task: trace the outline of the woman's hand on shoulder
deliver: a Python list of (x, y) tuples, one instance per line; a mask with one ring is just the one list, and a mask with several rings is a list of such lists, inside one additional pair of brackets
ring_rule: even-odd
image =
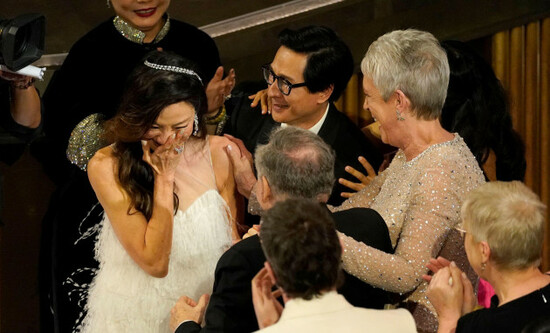
[(211, 135), (209, 137), (210, 149), (212, 156), (213, 160), (214, 170), (217, 174), (221, 172), (228, 173), (224, 178), (232, 176), (231, 167), (231, 163), (229, 158), (225, 152), (225, 148), (230, 142), (227, 138), (223, 136), (219, 136)]

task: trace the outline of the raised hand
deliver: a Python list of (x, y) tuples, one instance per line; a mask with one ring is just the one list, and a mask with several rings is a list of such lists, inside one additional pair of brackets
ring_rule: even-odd
[(426, 293), (428, 298), (436, 310), (439, 319), (440, 331), (451, 332), (456, 326), (457, 321), (463, 314), (464, 292), (462, 273), (458, 267), (452, 262), (449, 266), (441, 269), (432, 277)]
[(154, 148), (152, 140), (142, 140), (143, 156), (143, 160), (151, 166), (155, 173), (155, 176), (163, 176), (174, 179), (175, 171), (182, 155), (185, 141), (188, 139), (188, 135), (185, 134), (184, 130), (180, 130), (177, 134), (170, 136), (163, 145)]
[(272, 101), (268, 96), (267, 91), (267, 89), (266, 89), (258, 91), (255, 95), (250, 95), (248, 98), (253, 100), (251, 104), (251, 107), (256, 107), (260, 102), (261, 106), (261, 113), (264, 114), (269, 114), (271, 113)]
[[(451, 262), (444, 258), (440, 256), (437, 259), (431, 258), (429, 262), (426, 266), (433, 274), (437, 273), (442, 268), (450, 266)], [(428, 275), (424, 275), (422, 276), (425, 281), (430, 282), (432, 276)]]
[(207, 101), (208, 105), (208, 114), (213, 113), (221, 107), (228, 96), (230, 96), (231, 92), (235, 85), (236, 81), (236, 77), (235, 70), (231, 69), (225, 79), (223, 79), (224, 70), (223, 66), (219, 66), (215, 73), (213, 77), (208, 84), (206, 88)]
[(272, 292), (272, 288), (275, 283), (271, 278), (266, 268), (264, 266), (255, 276), (252, 281), (252, 298), (255, 312), (260, 329), (270, 326), (277, 322), (279, 319), (283, 310), (282, 305), (277, 300), (281, 293), (280, 289)]
[(195, 322), (200, 325), (204, 319), (204, 315), (209, 299), (209, 295), (203, 294), (199, 299), (198, 303), (192, 299), (186, 296), (181, 296), (177, 302), (171, 310), (170, 324), (170, 328), (173, 333), (181, 323), (187, 320), (191, 320)]
[(359, 183), (355, 183), (340, 177), (338, 180), (339, 183), (349, 188), (356, 192), (342, 192), (341, 196), (346, 198), (350, 197), (362, 189), (372, 181), (377, 175), (375, 171), (367, 160), (363, 156), (359, 156), (358, 160), (364, 168), (367, 173), (367, 175), (364, 174), (350, 166), (345, 166), (345, 171), (354, 177), (359, 180)]

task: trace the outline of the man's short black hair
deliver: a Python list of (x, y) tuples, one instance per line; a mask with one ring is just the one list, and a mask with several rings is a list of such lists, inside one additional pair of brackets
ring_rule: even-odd
[(354, 64), (352, 55), (348, 47), (334, 31), (326, 27), (320, 26), (308, 26), (297, 30), (285, 29), (279, 34), (279, 40), (281, 45), (286, 47), (297, 53), (307, 54), (308, 60), (303, 75), (308, 88), (311, 93), (322, 91), (333, 85), (334, 89), (328, 101), (333, 102), (337, 100), (345, 88), (353, 72)]
[(306, 199), (291, 198), (277, 203), (263, 215), (260, 237), (263, 250), (272, 268), (278, 284), (289, 297), (296, 298), (309, 299), (322, 293), (339, 287), (342, 279), (341, 262), (341, 246), (337, 235), (333, 218), (324, 204), (314, 200)]

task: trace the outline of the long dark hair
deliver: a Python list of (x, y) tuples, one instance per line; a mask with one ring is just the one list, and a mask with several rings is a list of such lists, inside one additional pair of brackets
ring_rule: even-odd
[[(133, 210), (143, 213), (147, 220), (151, 219), (153, 206), (154, 172), (150, 166), (142, 160), (143, 152), (140, 140), (151, 127), (161, 112), (170, 105), (184, 101), (191, 104), (195, 108), (199, 121), (199, 137), (204, 135), (202, 116), (207, 109), (207, 103), (204, 86), (196, 76), (184, 73), (179, 73), (166, 69), (158, 69), (145, 65), (145, 61), (155, 64), (189, 69), (199, 74), (196, 66), (188, 60), (169, 52), (153, 51), (146, 55), (129, 76), (117, 114), (106, 123), (106, 134), (110, 141), (114, 143), (114, 155), (118, 160), (118, 179), (123, 189), (130, 195), (131, 204), (128, 210), (129, 215)], [(178, 208), (178, 197), (174, 192), (174, 209)]]
[(500, 82), (489, 64), (479, 55), (465, 43), (457, 41), (445, 41), (440, 44), (446, 50), (450, 68), (450, 81), (446, 100), (442, 110), (441, 123), (446, 130), (453, 132), (457, 132), (461, 135), (481, 166), (487, 159), (491, 150), (496, 154), (496, 175), (498, 180), (508, 181), (513, 180), (524, 180), (526, 165), (524, 144), (518, 133), (513, 129), (507, 96)]

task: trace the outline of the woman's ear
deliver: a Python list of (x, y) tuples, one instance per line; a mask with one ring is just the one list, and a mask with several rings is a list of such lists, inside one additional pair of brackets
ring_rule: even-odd
[(480, 250), (481, 258), (482, 263), (487, 263), (490, 259), (491, 254), (491, 250), (487, 242), (485, 241), (481, 241), (478, 245)]
[(411, 107), (411, 103), (409, 98), (405, 95), (403, 91), (399, 89), (395, 91), (396, 105), (396, 109), (402, 113), (400, 114), (410, 114)]

